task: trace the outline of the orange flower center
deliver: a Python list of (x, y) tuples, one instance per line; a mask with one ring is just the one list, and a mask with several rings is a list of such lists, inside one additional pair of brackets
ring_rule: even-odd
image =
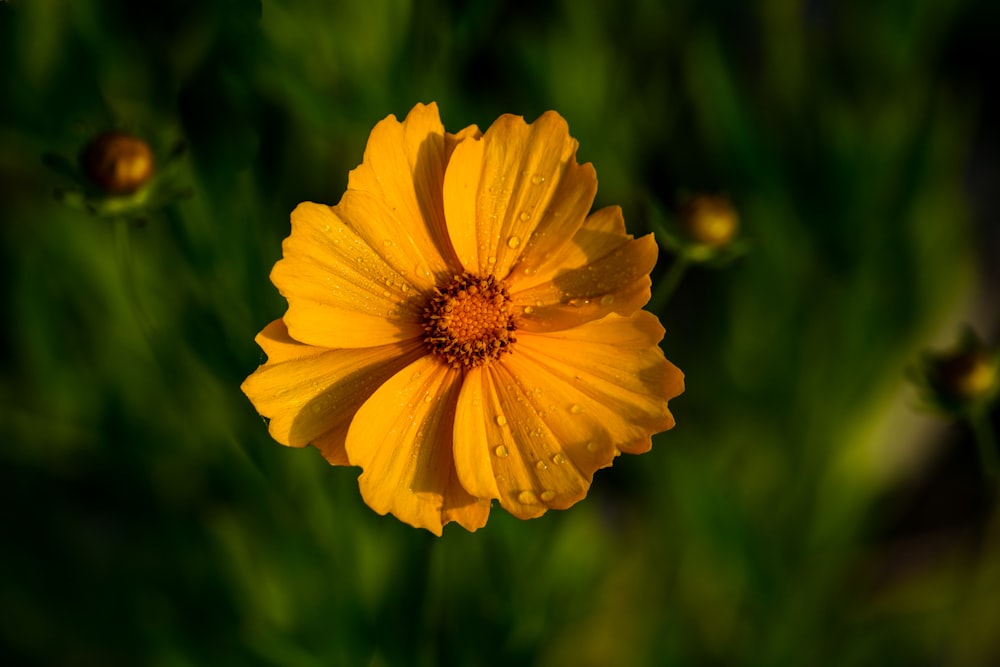
[(515, 327), (510, 308), (510, 297), (505, 286), (492, 275), (481, 277), (466, 273), (456, 277), (443, 288), (437, 288), (424, 310), (424, 340), (430, 350), (454, 368), (471, 368), (496, 359), (503, 353), (512, 351)]

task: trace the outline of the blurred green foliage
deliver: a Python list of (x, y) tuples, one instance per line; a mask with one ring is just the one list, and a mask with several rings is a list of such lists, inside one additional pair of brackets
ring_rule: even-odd
[[(158, 2), (11, 0), (0, 3), (0, 271), (2, 278), (0, 504), (5, 534), (0, 552), (0, 652), (15, 664), (104, 665), (984, 665), (1000, 663), (1000, 523), (994, 490), (980, 479), (966, 431), (917, 414), (902, 372), (917, 354), (970, 321), (995, 342), (997, 262), (997, 93), (986, 86), (1000, 15), (986, 0), (906, 2), (598, 2), (231, 0)], [(452, 131), (511, 111), (532, 118), (550, 107), (561, 112), (601, 180), (597, 205), (622, 204), (632, 233), (659, 230), (686, 191), (726, 192), (739, 210), (750, 253), (720, 270), (693, 267), (663, 311), (666, 355), (687, 373), (688, 392), (672, 404), (679, 425), (643, 457), (623, 457), (597, 476), (589, 498), (571, 510), (520, 523), (496, 508), (487, 527), (472, 535), (450, 526), (441, 540), (370, 511), (359, 498), (353, 469), (328, 467), (316, 452), (276, 445), (237, 386), (262, 358), (252, 336), (285, 308), (268, 278), (293, 207), (302, 200), (336, 203), (376, 121), (434, 99)], [(179, 141), (187, 146), (172, 175), (186, 195), (126, 217), (92, 215), (62, 205), (51, 193), (74, 184), (42, 163), (47, 153), (71, 160), (93, 135), (113, 127), (145, 137), (163, 161)], [(666, 251), (653, 276), (660, 282), (672, 263)]]

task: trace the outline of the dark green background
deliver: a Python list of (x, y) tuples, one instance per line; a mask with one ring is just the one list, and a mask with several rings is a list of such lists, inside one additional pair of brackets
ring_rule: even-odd
[[(995, 342), (998, 249), (997, 89), (987, 85), (1000, 22), (995, 3), (974, 1), (802, 2), (428, 2), (12, 0), (0, 3), (0, 360), (0, 517), (0, 648), (13, 664), (104, 665), (983, 665), (1000, 664), (1000, 521), (964, 426), (923, 415), (903, 373), (924, 348), (948, 345), (966, 322)], [(452, 525), (440, 539), (368, 510), (358, 494), (355, 469), (328, 467), (316, 451), (280, 448), (237, 387), (262, 359), (252, 336), (285, 308), (267, 277), (298, 201), (337, 202), (373, 125), (391, 112), (401, 117), (418, 101), (438, 101), (446, 127), (487, 126), (501, 113), (561, 112), (601, 180), (597, 205), (621, 204), (632, 233), (661, 230), (685, 191), (727, 192), (740, 211), (750, 252), (724, 269), (693, 268), (662, 312), (667, 356), (686, 372), (688, 391), (671, 404), (679, 424), (642, 457), (623, 457), (597, 476), (589, 498), (571, 510), (520, 523), (496, 507), (487, 527), (471, 535)], [(162, 162), (178, 140), (188, 146), (170, 178), (188, 194), (125, 220), (71, 209), (52, 195), (73, 182), (42, 164), (46, 153), (72, 159), (94, 134), (111, 127), (147, 137)], [(665, 252), (653, 276), (660, 281), (672, 262)]]

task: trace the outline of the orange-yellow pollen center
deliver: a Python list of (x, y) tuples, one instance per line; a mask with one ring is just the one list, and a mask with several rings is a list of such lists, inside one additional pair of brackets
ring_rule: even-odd
[(481, 277), (467, 273), (456, 277), (445, 287), (437, 289), (424, 310), (425, 342), (432, 351), (454, 368), (470, 368), (488, 362), (511, 350), (511, 345), (515, 342), (513, 317), (510, 311), (510, 297), (504, 285), (492, 276)]

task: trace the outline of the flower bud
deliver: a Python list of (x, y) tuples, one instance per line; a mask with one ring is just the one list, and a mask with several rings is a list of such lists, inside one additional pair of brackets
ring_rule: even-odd
[(155, 164), (152, 151), (146, 142), (132, 135), (115, 131), (109, 131), (99, 135), (89, 142), (80, 154), (81, 167), (88, 180), (102, 190), (111, 194), (131, 194), (143, 186), (152, 176), (155, 170)]
[(982, 352), (973, 352), (941, 357), (933, 362), (930, 380), (938, 391), (949, 395), (958, 400), (973, 401), (989, 395), (995, 386), (997, 378), (997, 369), (994, 359)]
[(923, 387), (925, 396), (931, 404), (950, 412), (964, 413), (970, 409), (988, 404), (997, 393), (1000, 374), (997, 355), (986, 347), (970, 332), (966, 332), (956, 347), (950, 351), (926, 355), (918, 373), (918, 384)]
[(698, 244), (715, 248), (726, 246), (734, 239), (739, 227), (739, 215), (726, 197), (713, 195), (695, 195), (682, 206), (680, 219), (684, 230), (691, 240)]

